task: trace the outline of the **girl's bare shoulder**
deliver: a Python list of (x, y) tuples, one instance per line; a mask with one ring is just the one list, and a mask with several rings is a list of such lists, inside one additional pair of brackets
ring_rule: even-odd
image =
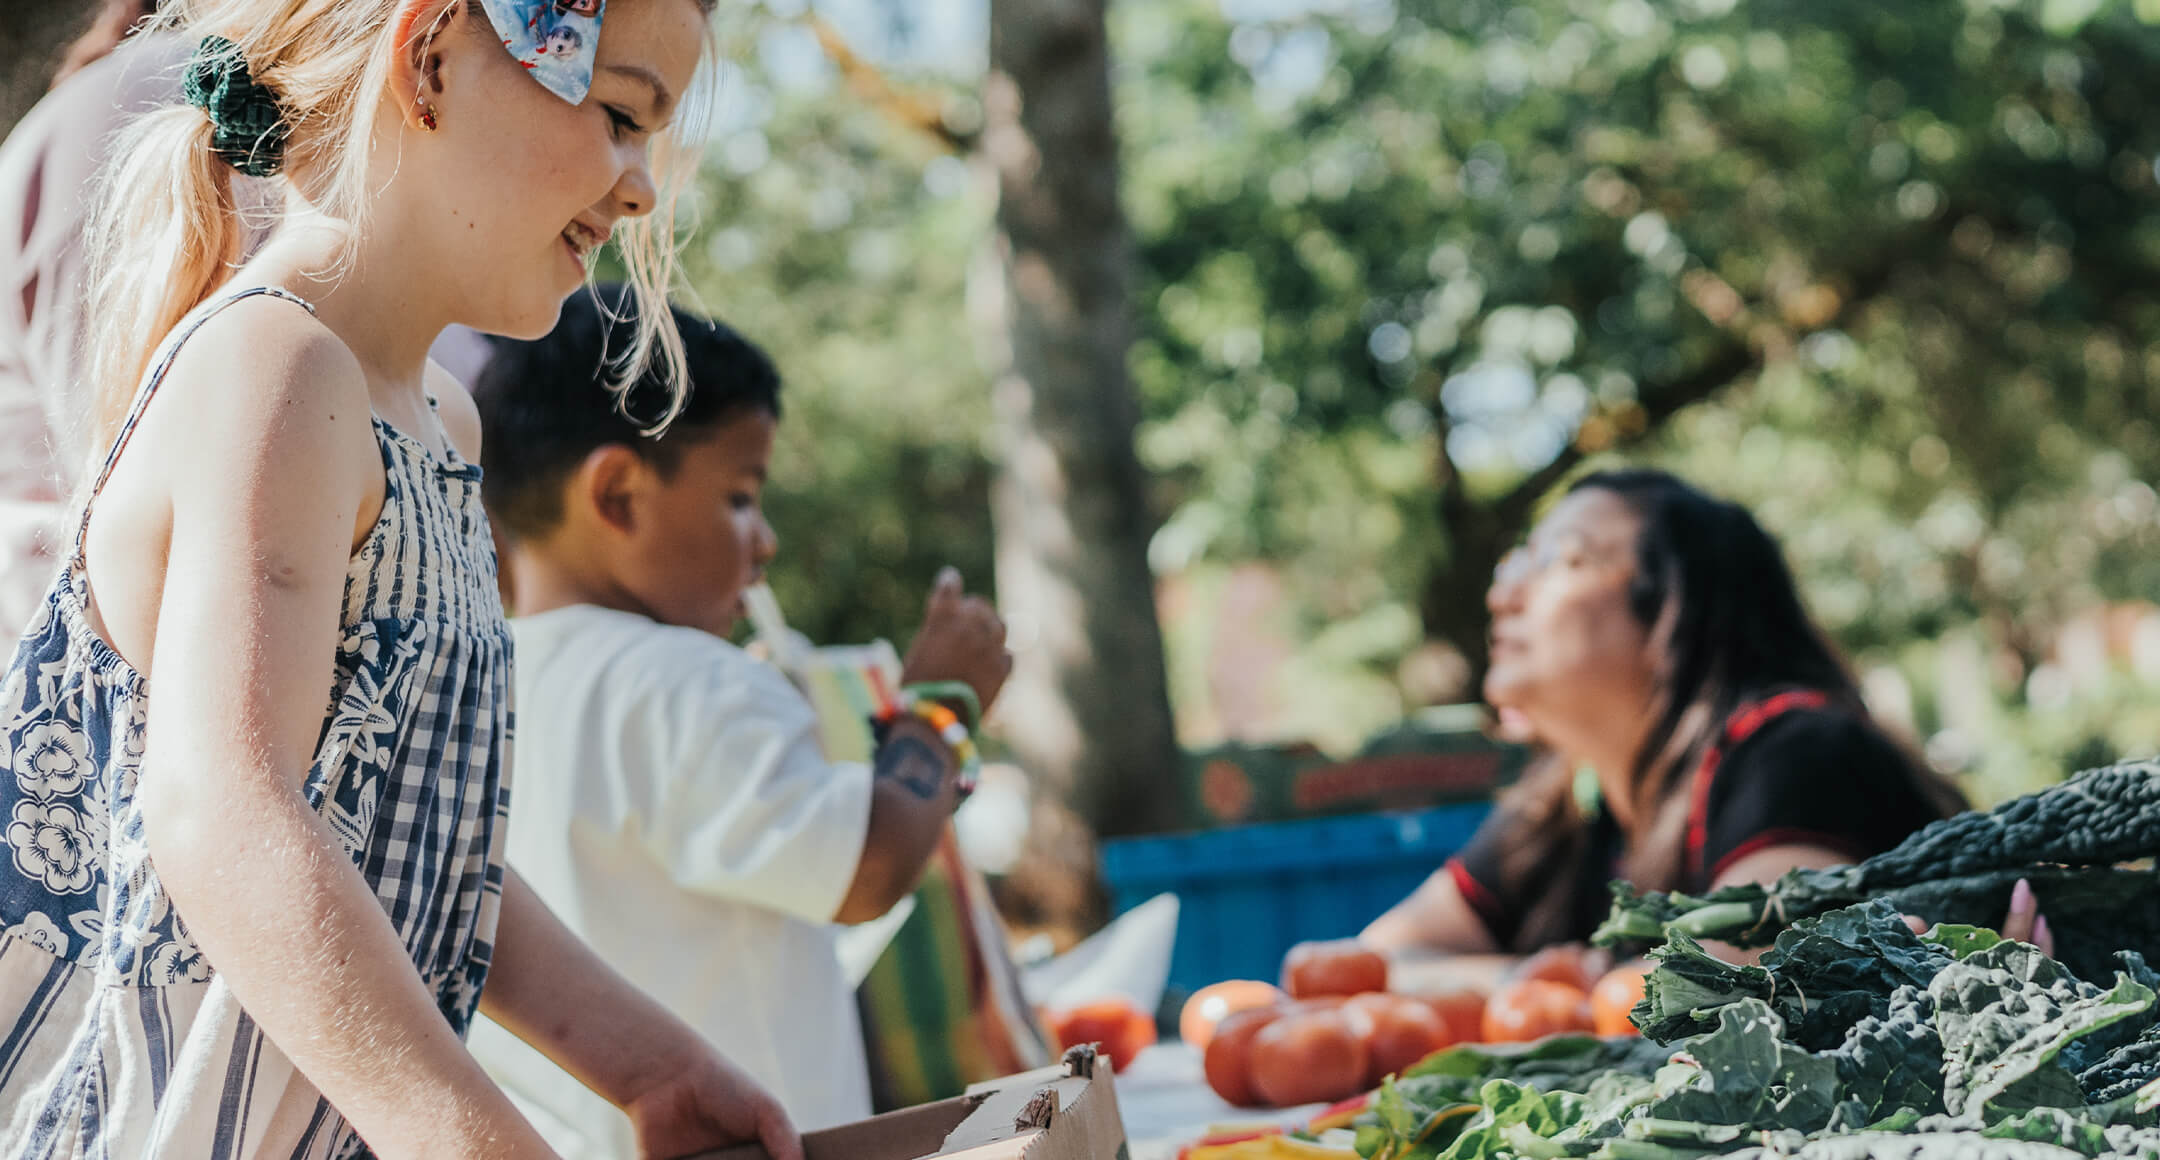
[(159, 392), (167, 406), (153, 405), (144, 419), (209, 457), (250, 471), (293, 469), (319, 480), (326, 469), (349, 468), (364, 489), (368, 475), (379, 475), (366, 375), (358, 358), (339, 337), (296, 302), (260, 294), (229, 304), (204, 321), (175, 353)]

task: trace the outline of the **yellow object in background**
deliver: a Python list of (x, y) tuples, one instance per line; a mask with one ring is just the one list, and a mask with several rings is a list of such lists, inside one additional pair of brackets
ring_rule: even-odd
[(1357, 1160), (1358, 1153), (1351, 1146), (1312, 1142), (1279, 1135), (1216, 1145), (1200, 1144), (1186, 1151), (1180, 1160)]

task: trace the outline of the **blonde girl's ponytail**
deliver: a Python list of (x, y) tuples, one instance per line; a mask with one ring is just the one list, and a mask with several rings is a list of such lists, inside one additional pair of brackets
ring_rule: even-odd
[(180, 105), (146, 114), (122, 131), (106, 174), (101, 212), (90, 214), (85, 242), (94, 260), (90, 292), (88, 365), (93, 385), (93, 445), (101, 450), (114, 437), (157, 343), (189, 312), (222, 284), (239, 258), (245, 231), (235, 202), (232, 167), (213, 150), (214, 124), (205, 109)]

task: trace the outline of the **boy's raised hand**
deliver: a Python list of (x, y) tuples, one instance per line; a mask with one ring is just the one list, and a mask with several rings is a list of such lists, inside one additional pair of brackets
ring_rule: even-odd
[(986, 714), (1012, 671), (1013, 659), (1005, 647), (1006, 626), (986, 599), (966, 594), (958, 569), (947, 567), (939, 574), (929, 598), (925, 619), (903, 664), (903, 682), (963, 681), (975, 690)]

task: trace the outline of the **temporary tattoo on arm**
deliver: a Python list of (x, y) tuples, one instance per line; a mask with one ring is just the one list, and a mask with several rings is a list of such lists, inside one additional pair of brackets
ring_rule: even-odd
[(907, 736), (896, 736), (889, 739), (877, 752), (874, 770), (877, 779), (893, 781), (924, 801), (935, 799), (942, 790), (948, 774), (947, 763), (931, 746), (916, 738)]

